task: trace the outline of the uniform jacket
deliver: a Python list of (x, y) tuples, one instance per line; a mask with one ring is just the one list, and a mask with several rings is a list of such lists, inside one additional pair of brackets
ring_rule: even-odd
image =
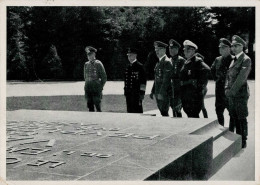
[(234, 57), (232, 55), (228, 55), (227, 57), (220, 56), (215, 59), (211, 67), (211, 73), (214, 80), (215, 82), (216, 80), (216, 89), (223, 89), (223, 91), (224, 91), (226, 76), (228, 70), (232, 60), (233, 60)]
[(130, 63), (127, 67), (125, 71), (124, 89), (124, 93), (125, 95), (134, 94), (144, 95), (145, 94), (146, 86), (146, 77), (145, 72), (143, 66), (140, 62), (136, 61), (131, 65)]
[(249, 88), (247, 83), (247, 79), (251, 69), (251, 59), (244, 53), (242, 53), (236, 61), (230, 66), (228, 71), (227, 74), (225, 86), (225, 92), (227, 97), (246, 97), (246, 98), (250, 95)]
[(210, 71), (210, 69), (208, 65), (204, 63), (203, 59), (194, 55), (193, 57), (185, 62), (180, 72), (181, 94), (183, 98), (188, 99), (200, 100), (203, 99), (203, 95), (206, 90), (206, 88), (208, 81), (208, 74)]
[(180, 93), (180, 71), (184, 64), (186, 60), (182, 57), (178, 55), (173, 57), (172, 56), (171, 60), (173, 67), (171, 78), (172, 80), (173, 93), (174, 97), (178, 98)]
[(85, 89), (86, 92), (93, 93), (98, 93), (102, 92), (104, 86), (107, 80), (107, 76), (103, 65), (101, 62), (101, 61), (95, 59), (94, 61), (89, 61), (85, 63), (84, 68)]
[(156, 65), (154, 70), (155, 74), (154, 84), (152, 90), (152, 92), (157, 98), (158, 94), (163, 95), (161, 96), (165, 98), (170, 96), (172, 95), (168, 93), (171, 93), (171, 84), (172, 66), (171, 59), (170, 59), (166, 56), (160, 60)]

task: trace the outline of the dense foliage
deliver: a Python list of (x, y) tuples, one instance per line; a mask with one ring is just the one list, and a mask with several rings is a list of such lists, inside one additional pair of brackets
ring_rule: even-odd
[[(243, 37), (248, 43), (249, 54), (252, 59), (254, 65), (254, 56), (253, 45), (255, 41), (255, 7), (250, 7), (141, 7), (7, 7), (7, 79), (29, 80), (46, 79), (83, 80), (83, 66), (87, 59), (84, 49), (87, 45), (92, 45), (98, 49), (97, 58), (103, 62), (108, 75), (108, 79), (113, 80), (122, 79), (124, 70), (123, 70), (127, 63), (126, 50), (128, 46), (137, 47), (140, 51), (139, 60), (145, 64), (146, 70), (150, 79), (153, 75), (153, 67), (155, 60), (153, 49), (153, 42), (156, 40), (161, 40), (165, 42), (172, 38), (182, 43), (185, 39), (189, 39), (195, 42), (199, 47), (199, 52), (205, 56), (205, 61), (209, 66), (213, 62), (214, 58), (218, 56), (218, 38), (223, 37), (231, 39), (232, 35), (237, 34)], [(254, 68), (250, 76), (254, 79)]]

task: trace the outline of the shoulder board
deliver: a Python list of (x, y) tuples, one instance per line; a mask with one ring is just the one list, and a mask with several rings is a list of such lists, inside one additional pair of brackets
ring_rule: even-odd
[(137, 61), (137, 64), (143, 66), (143, 64), (141, 62)]
[(216, 57), (217, 60), (221, 60), (222, 58), (222, 56), (220, 56)]
[(199, 57), (195, 56), (195, 61), (198, 62), (203, 62), (203, 59)]

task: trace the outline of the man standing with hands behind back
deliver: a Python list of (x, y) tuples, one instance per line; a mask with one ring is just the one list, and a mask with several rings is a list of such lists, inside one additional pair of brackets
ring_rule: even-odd
[(180, 81), (179, 77), (180, 75), (180, 71), (185, 62), (185, 59), (179, 55), (179, 49), (181, 46), (178, 42), (173, 39), (170, 39), (169, 44), (169, 54), (170, 54), (173, 67), (171, 79), (172, 79), (173, 98), (170, 98), (170, 105), (172, 109), (173, 113), (173, 117), (182, 117), (181, 109), (182, 109), (181, 97), (180, 88)]
[(137, 60), (137, 50), (134, 48), (129, 48), (127, 55), (128, 57), (129, 62), (130, 62), (125, 71), (125, 79), (124, 84), (125, 82), (124, 90), (124, 94), (126, 98), (127, 110), (128, 113), (143, 113), (142, 101), (143, 101), (145, 93), (146, 87), (146, 79), (145, 72), (143, 68), (143, 65), (138, 61)]
[(225, 93), (228, 99), (229, 105), (230, 123), (229, 130), (234, 132), (234, 128), (236, 128), (236, 133), (242, 136), (242, 148), (246, 148), (247, 144), (248, 126), (247, 124), (248, 108), (247, 106), (250, 93), (249, 92), (249, 87), (247, 83), (247, 79), (251, 69), (251, 59), (242, 51), (246, 48), (246, 43), (243, 39), (236, 35), (232, 36), (232, 46), (231, 48), (236, 57), (232, 60), (231, 64), (227, 73), (225, 88)]
[(87, 46), (85, 49), (87, 56), (88, 60), (85, 64), (84, 67), (84, 74), (85, 84), (84, 88), (85, 92), (85, 98), (87, 102), (87, 106), (90, 112), (94, 112), (94, 104), (95, 106), (97, 111), (101, 113), (101, 107), (102, 91), (107, 79), (107, 76), (103, 65), (100, 61), (96, 59), (96, 54), (97, 50), (91, 46)]
[(168, 45), (160, 41), (155, 41), (154, 44), (156, 54), (159, 60), (156, 65), (154, 70), (155, 72), (155, 77), (153, 86), (152, 91), (149, 98), (153, 99), (154, 94), (156, 99), (157, 105), (158, 107), (162, 116), (169, 116), (168, 112), (169, 110), (169, 100), (172, 95), (171, 83), (172, 65), (171, 61), (166, 55), (166, 48)]
[(220, 125), (224, 126), (224, 112), (225, 108), (228, 108), (228, 101), (225, 94), (225, 83), (227, 71), (233, 58), (231, 54), (231, 45), (230, 41), (222, 37), (219, 41), (219, 52), (221, 56), (217, 57), (214, 61), (211, 67), (211, 71), (212, 75), (213, 78), (216, 83), (215, 88), (215, 97), (216, 95), (215, 104), (215, 110), (217, 115), (218, 121)]

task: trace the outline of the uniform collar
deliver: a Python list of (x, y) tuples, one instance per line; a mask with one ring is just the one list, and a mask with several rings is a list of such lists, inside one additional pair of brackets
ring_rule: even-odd
[(232, 58), (232, 55), (230, 54), (224, 57), (223, 55), (222, 58), (225, 59)]
[(174, 59), (178, 58), (178, 54), (173, 56), (170, 58)]
[(132, 66), (135, 62), (136, 64), (137, 59), (135, 59), (131, 64), (130, 62), (130, 66)]
[(191, 62), (193, 58), (197, 57), (196, 56), (196, 52), (194, 55), (185, 61), (185, 64), (187, 64)]
[(187, 61), (192, 60), (192, 58), (196, 57), (196, 53), (188, 59), (187, 60)]
[(96, 59), (94, 59), (89, 62), (93, 64), (94, 63)]
[(238, 54), (234, 56), (238, 59), (243, 53), (243, 52), (242, 50), (239, 54)]
[(159, 58), (159, 62), (160, 61), (165, 57), (166, 57), (166, 54), (163, 55), (163, 56)]

